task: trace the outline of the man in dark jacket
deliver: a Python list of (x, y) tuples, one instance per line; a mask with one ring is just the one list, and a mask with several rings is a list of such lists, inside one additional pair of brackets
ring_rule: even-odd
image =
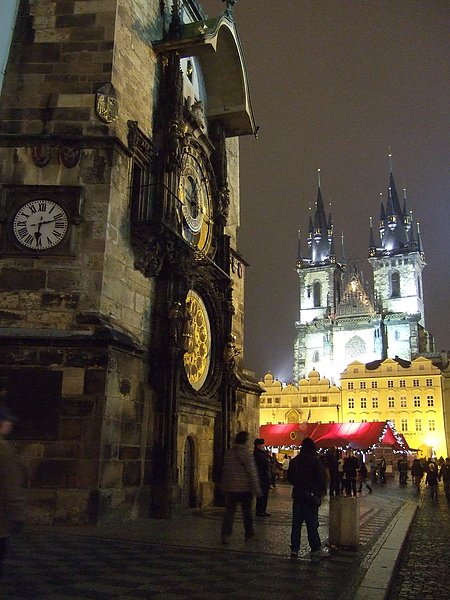
[(271, 515), (267, 511), (268, 496), (271, 482), (271, 469), (269, 459), (264, 447), (264, 439), (256, 438), (254, 442), (254, 457), (258, 473), (262, 496), (257, 497), (255, 513), (257, 517), (267, 517)]
[(311, 551), (311, 557), (316, 558), (328, 557), (329, 553), (327, 548), (322, 548), (318, 530), (319, 525), (318, 510), (321, 499), (326, 493), (326, 477), (325, 468), (318, 458), (315, 443), (311, 438), (304, 438), (300, 452), (290, 463), (287, 475), (287, 479), (293, 486), (292, 496), (293, 500), (293, 510), (291, 536), (291, 552), (290, 557), (293, 559), (297, 558), (300, 547), (301, 530), (304, 521), (306, 525), (308, 538)]
[(16, 420), (10, 412), (8, 408), (0, 405), (0, 579), (2, 575), (2, 569), (8, 545), (9, 537), (14, 533), (18, 532), (22, 528), (24, 516), (23, 492), (21, 487), (19, 462), (13, 447), (3, 438), (10, 434), (12, 430), (13, 424)]

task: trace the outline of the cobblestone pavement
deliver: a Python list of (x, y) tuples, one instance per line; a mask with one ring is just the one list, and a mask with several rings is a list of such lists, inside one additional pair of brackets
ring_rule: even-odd
[[(109, 599), (120, 600), (143, 599), (172, 600), (247, 600), (253, 597), (263, 600), (297, 600), (300, 596), (309, 600), (351, 600), (371, 560), (388, 534), (393, 521), (405, 502), (411, 499), (412, 491), (393, 483), (377, 487), (372, 495), (362, 495), (360, 514), (360, 544), (358, 550), (332, 549), (331, 559), (310, 560), (304, 532), (299, 561), (288, 560), (291, 508), (290, 487), (281, 485), (271, 492), (269, 508), (273, 516), (255, 520), (256, 539), (249, 542), (244, 541), (242, 522), (238, 515), (231, 544), (225, 547), (220, 544), (220, 527), (223, 510), (218, 508), (193, 510), (170, 521), (147, 520), (115, 527), (34, 527), (14, 541), (6, 565), (6, 576), (0, 585), (0, 598), (11, 600), (86, 600)], [(325, 501), (320, 509), (320, 530), (323, 542), (327, 539), (329, 503)]]
[(450, 583), (450, 556), (449, 552), (450, 532), (450, 506), (447, 502), (443, 492), (440, 484), (438, 502), (432, 502), (429, 490), (423, 489), (419, 501), (419, 507), (410, 529), (389, 594), (389, 600), (439, 600), (449, 597)]

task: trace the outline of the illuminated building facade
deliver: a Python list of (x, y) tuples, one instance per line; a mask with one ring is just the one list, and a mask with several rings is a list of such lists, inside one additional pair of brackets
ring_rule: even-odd
[(301, 379), (298, 385), (285, 385), (267, 373), (260, 384), (265, 390), (260, 399), (260, 425), (314, 422), (319, 423), (331, 423), (392, 422), (397, 432), (404, 436), (410, 448), (418, 450), (421, 456), (447, 456), (450, 450), (448, 436), (448, 404), (446, 387), (448, 383), (446, 372), (434, 365), (430, 359), (419, 357), (410, 362), (399, 359), (387, 359), (366, 364), (356, 361), (351, 362), (341, 375), (341, 388), (333, 386), (316, 371), (309, 372), (308, 379)]
[(232, 0), (227, 1), (222, 15), (209, 20), (197, 0), (104, 0), (100, 2), (37, 0), (10, 3), (12, 41), (0, 94), (0, 397), (20, 419), (14, 436), (26, 470), (30, 516), (46, 522), (104, 521), (150, 515), (165, 516), (182, 506), (203, 506), (213, 502), (223, 454), (236, 430), (247, 429), (257, 436), (259, 386), (242, 371), (245, 263), (236, 251), (239, 222), (239, 136), (256, 134), (241, 43), (237, 34)]
[(341, 250), (342, 259), (338, 260), (331, 213), (326, 217), (320, 185), (318, 191), (314, 219), (310, 217), (307, 239), (308, 250), (304, 253), (299, 239), (297, 270), (299, 278), (299, 319), (296, 323), (297, 334), (294, 346), (294, 381), (298, 380), (314, 368), (334, 382), (338, 382), (340, 374), (351, 361), (356, 360), (364, 363), (397, 356), (408, 361), (423, 352), (432, 352), (432, 340), (425, 328), (422, 276), (425, 261), (420, 233), (407, 208), (406, 196), (401, 207), (391, 171), (386, 206), (381, 205), (378, 240), (370, 224), (369, 259), (373, 272), (373, 286), (367, 286), (361, 273), (354, 265), (346, 264), (343, 246)]
[(341, 393), (340, 388), (330, 384), (329, 380), (320, 376), (318, 371), (313, 370), (308, 374), (308, 378), (302, 378), (297, 385), (291, 384), (285, 385), (274, 377), (271, 373), (267, 373), (259, 384), (265, 390), (260, 399), (260, 425), (271, 424), (298, 423), (310, 422), (327, 423), (340, 422), (342, 416), (341, 403)]
[(394, 423), (396, 430), (404, 436), (409, 446), (420, 451), (422, 456), (434, 455), (447, 457), (450, 450), (447, 445), (444, 415), (444, 382), (442, 372), (430, 359), (419, 357), (410, 362), (388, 359), (365, 365), (357, 361), (351, 362), (341, 375), (342, 405), (344, 420), (350, 422), (390, 421)]

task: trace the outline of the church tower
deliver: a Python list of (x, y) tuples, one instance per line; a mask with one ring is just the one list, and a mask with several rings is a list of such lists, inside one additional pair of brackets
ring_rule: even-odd
[[(296, 324), (297, 334), (294, 350), (294, 380), (301, 377), (311, 363), (320, 371), (320, 363), (328, 361), (333, 351), (329, 329), (330, 325), (329, 319), (334, 315), (341, 299), (342, 276), (345, 266), (337, 261), (334, 240), (332, 216), (330, 212), (327, 220), (319, 179), (319, 184), (315, 209), (314, 218), (310, 217), (307, 241), (308, 248), (304, 256), (301, 245), (301, 238), (299, 232), (298, 253), (296, 267), (299, 278), (299, 320)], [(313, 332), (309, 326), (314, 322)]]
[(319, 185), (314, 219), (310, 218), (308, 237), (308, 252), (303, 256), (300, 238), (297, 261), (300, 298), (299, 319), (296, 323), (296, 337), (294, 345), (294, 381), (306, 376), (314, 369), (333, 382), (337, 382), (349, 363), (356, 360), (365, 363), (397, 357), (408, 361), (420, 354), (433, 350), (432, 338), (425, 329), (422, 278), (422, 272), (425, 262), (418, 224), (414, 224), (407, 208), (406, 193), (401, 207), (398, 197), (391, 168), (386, 206), (382, 202), (378, 240), (370, 223), (369, 260), (373, 270), (373, 286), (368, 285), (356, 263), (352, 265), (336, 262), (331, 214), (326, 220), (321, 190)]
[(409, 360), (413, 354), (426, 350), (429, 344), (425, 326), (422, 278), (422, 271), (426, 263), (418, 224), (414, 223), (407, 207), (406, 190), (404, 194), (403, 206), (400, 205), (392, 170), (389, 177), (389, 185), (386, 206), (381, 202), (379, 229), (379, 244), (376, 243), (372, 225), (370, 229), (369, 260), (373, 270), (374, 291), (386, 325), (387, 354), (391, 357), (398, 356)]

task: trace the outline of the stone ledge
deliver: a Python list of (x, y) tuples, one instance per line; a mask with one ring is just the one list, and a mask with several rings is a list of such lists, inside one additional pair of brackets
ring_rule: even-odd
[(395, 523), (387, 538), (371, 563), (354, 597), (354, 600), (385, 600), (388, 594), (393, 574), (403, 548), (410, 526), (418, 508), (417, 503), (411, 502), (407, 502), (403, 507), (396, 519)]

